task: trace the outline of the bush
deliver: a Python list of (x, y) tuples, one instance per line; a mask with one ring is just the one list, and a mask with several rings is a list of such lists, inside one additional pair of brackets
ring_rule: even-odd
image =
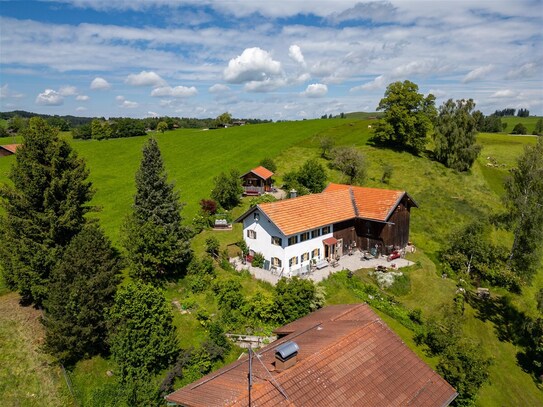
[(514, 127), (511, 133), (512, 134), (527, 134), (527, 130), (525, 126), (521, 123), (517, 123)]
[(216, 201), (212, 199), (202, 199), (200, 202), (201, 211), (209, 215), (213, 215), (217, 213), (218, 205)]
[(260, 165), (271, 171), (275, 173), (277, 169), (277, 167), (272, 158), (267, 157), (263, 159), (262, 159), (260, 163)]
[(383, 173), (383, 174), (381, 178), (381, 182), (387, 184), (389, 184), (390, 181), (392, 176), (393, 170), (393, 166), (390, 164), (386, 163), (382, 165)]
[(264, 257), (262, 253), (255, 253), (255, 254), (252, 261), (252, 266), (254, 267), (263, 268), (264, 266), (264, 261), (265, 261)]
[(219, 255), (220, 245), (219, 241), (218, 240), (215, 236), (210, 236), (212, 237), (207, 238), (205, 242), (206, 247), (205, 248), (206, 253), (207, 253), (214, 258), (217, 259)]

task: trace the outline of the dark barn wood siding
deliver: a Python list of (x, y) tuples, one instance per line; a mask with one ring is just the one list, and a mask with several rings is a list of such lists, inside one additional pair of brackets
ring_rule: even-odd
[(345, 253), (349, 245), (356, 240), (355, 225), (355, 218), (347, 221), (337, 223), (333, 225), (333, 236), (337, 239), (343, 239), (343, 252)]
[(401, 202), (394, 211), (389, 220), (389, 224), (384, 227), (381, 232), (380, 237), (385, 246), (392, 246), (402, 248), (406, 246), (409, 240), (410, 207), (406, 206), (405, 202)]
[(367, 220), (363, 219), (356, 219), (355, 226), (356, 233), (357, 237), (357, 247), (363, 250), (369, 250), (377, 245), (382, 246), (383, 243), (380, 236), (382, 230), (385, 225), (382, 223)]

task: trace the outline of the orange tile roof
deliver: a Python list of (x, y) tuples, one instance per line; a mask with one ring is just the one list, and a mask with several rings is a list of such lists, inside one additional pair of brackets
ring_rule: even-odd
[[(320, 407), (336, 405), (349, 406), (447, 406), (456, 396), (455, 390), (407, 347), (366, 304), (352, 304), (327, 307), (284, 327), (296, 328), (291, 334), (263, 348), (253, 360), (253, 386), (251, 395), (253, 406), (309, 406)], [(245, 357), (182, 388), (166, 397), (168, 401), (191, 407), (208, 406), (248, 406), (247, 372), (249, 358)], [(296, 364), (283, 372), (275, 371), (275, 348), (289, 340), (295, 341), (299, 347)]]
[(358, 216), (364, 218), (386, 221), (390, 213), (395, 208), (399, 201), (404, 195), (406, 191), (394, 190), (390, 190), (375, 188), (362, 187), (330, 183), (323, 192), (330, 192), (340, 190), (351, 190), (353, 194), (355, 204), (359, 214)]
[[(404, 191), (361, 187), (331, 183), (322, 193), (309, 195), (258, 205), (261, 211), (287, 236), (320, 227), (325, 225), (339, 222), (357, 217), (385, 222), (403, 197), (408, 194)], [(251, 210), (238, 219), (243, 219)], [(412, 203), (416, 206), (412, 199), (408, 196)]]
[(9, 145), (4, 145), (0, 146), (2, 148), (14, 154), (15, 154), (17, 149), (22, 145), (20, 144), (7, 144)]
[(283, 233), (286, 236), (312, 229), (325, 225), (354, 218), (356, 214), (351, 201), (349, 190), (340, 190), (325, 193), (306, 195), (291, 199), (287, 199), (269, 203), (263, 203), (258, 206), (274, 223)]
[(262, 166), (260, 166), (253, 169), (247, 173), (242, 175), (242, 177), (252, 172), (253, 173), (259, 177), (265, 180), (269, 178), (274, 175), (274, 173)]

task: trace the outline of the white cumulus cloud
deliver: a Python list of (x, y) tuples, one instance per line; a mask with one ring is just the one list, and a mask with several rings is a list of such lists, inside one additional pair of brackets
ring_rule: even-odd
[(7, 98), (18, 99), (25, 97), (22, 93), (11, 91), (8, 84), (6, 84), (0, 87), (0, 99), (9, 99)]
[(35, 101), (37, 105), (52, 106), (58, 106), (63, 105), (64, 99), (62, 95), (54, 90), (50, 89), (46, 89), (45, 91), (41, 93), (37, 96)]
[(78, 93), (77, 89), (75, 86), (71, 86), (67, 85), (69, 86), (63, 86), (59, 89), (58, 93), (63, 96), (76, 96)]
[(298, 45), (292, 44), (289, 48), (289, 54), (288, 54), (291, 59), (303, 66), (307, 65), (306, 64), (304, 57), (300, 48)]
[(382, 88), (386, 85), (387, 79), (384, 75), (379, 75), (373, 80), (364, 84), (354, 87), (349, 90), (352, 92), (354, 92), (362, 90), (373, 90), (377, 89)]
[(164, 86), (167, 82), (159, 76), (159, 75), (152, 71), (143, 71), (138, 74), (131, 74), (126, 77), (125, 83), (134, 86), (151, 86), (155, 87)]
[(303, 93), (303, 95), (307, 97), (314, 98), (324, 97), (328, 92), (328, 88), (326, 84), (315, 83), (317, 84), (312, 84), (308, 85), (306, 89)]
[(268, 52), (257, 47), (245, 49), (242, 54), (237, 57), (230, 60), (227, 67), (224, 71), (224, 78), (227, 82), (237, 84), (255, 81), (265, 81), (271, 77), (276, 76), (281, 74), (281, 63), (272, 59), (271, 55)]
[(80, 106), (75, 109), (78, 112), (82, 112), (87, 110), (87, 108), (82, 106)]
[(221, 93), (229, 91), (230, 89), (229, 87), (223, 84), (215, 84), (208, 88), (209, 93)]
[(90, 85), (90, 89), (95, 90), (105, 90), (110, 88), (111, 86), (106, 80), (100, 77), (96, 77), (91, 83)]
[(136, 108), (140, 105), (136, 102), (126, 100), (119, 106), (122, 108)]
[(481, 79), (483, 78), (494, 69), (494, 66), (491, 64), (483, 66), (482, 66), (472, 70), (462, 79), (462, 83), (466, 83)]
[(89, 96), (85, 95), (77, 95), (76, 98), (77, 101), (87, 101), (89, 100)]
[(197, 89), (193, 86), (192, 87), (178, 86), (174, 87), (166, 86), (162, 86), (164, 87), (159, 87), (152, 90), (151, 96), (156, 97), (170, 97), (181, 98), (193, 96), (198, 93)]
[(148, 117), (157, 117), (160, 115), (157, 113), (152, 111), (148, 111), (147, 114)]

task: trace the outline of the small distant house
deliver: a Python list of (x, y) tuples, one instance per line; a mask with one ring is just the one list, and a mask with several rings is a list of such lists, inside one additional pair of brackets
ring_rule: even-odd
[(20, 144), (7, 144), (9, 145), (4, 145), (0, 146), (0, 157), (12, 155), (16, 153), (17, 148), (19, 148)]
[(244, 195), (261, 195), (266, 192), (270, 192), (272, 189), (272, 177), (274, 173), (262, 166), (259, 166), (242, 175), (241, 175), (243, 190), (244, 188)]
[(168, 403), (188, 407), (236, 406), (305, 406), (318, 407), (341, 406), (360, 406), (369, 407), (384, 406), (446, 407), (459, 395), (455, 389), (424, 362), (375, 314), (366, 303), (327, 306), (276, 330), (279, 339), (261, 349), (250, 359), (246, 356), (166, 396)]
[(239, 121), (234, 121), (232, 122), (232, 126), (243, 126), (247, 123), (245, 121), (237, 120)]
[(323, 192), (269, 203), (258, 204), (240, 216), (235, 222), (243, 223), (243, 237), (251, 253), (262, 253), (270, 268), (281, 272), (282, 275), (291, 275), (310, 267), (311, 262), (315, 263), (325, 259), (332, 260), (347, 254), (348, 249), (355, 248), (387, 254), (394, 250), (406, 247), (409, 241), (410, 208), (418, 206), (406, 191), (370, 188), (338, 184), (329, 184)]

